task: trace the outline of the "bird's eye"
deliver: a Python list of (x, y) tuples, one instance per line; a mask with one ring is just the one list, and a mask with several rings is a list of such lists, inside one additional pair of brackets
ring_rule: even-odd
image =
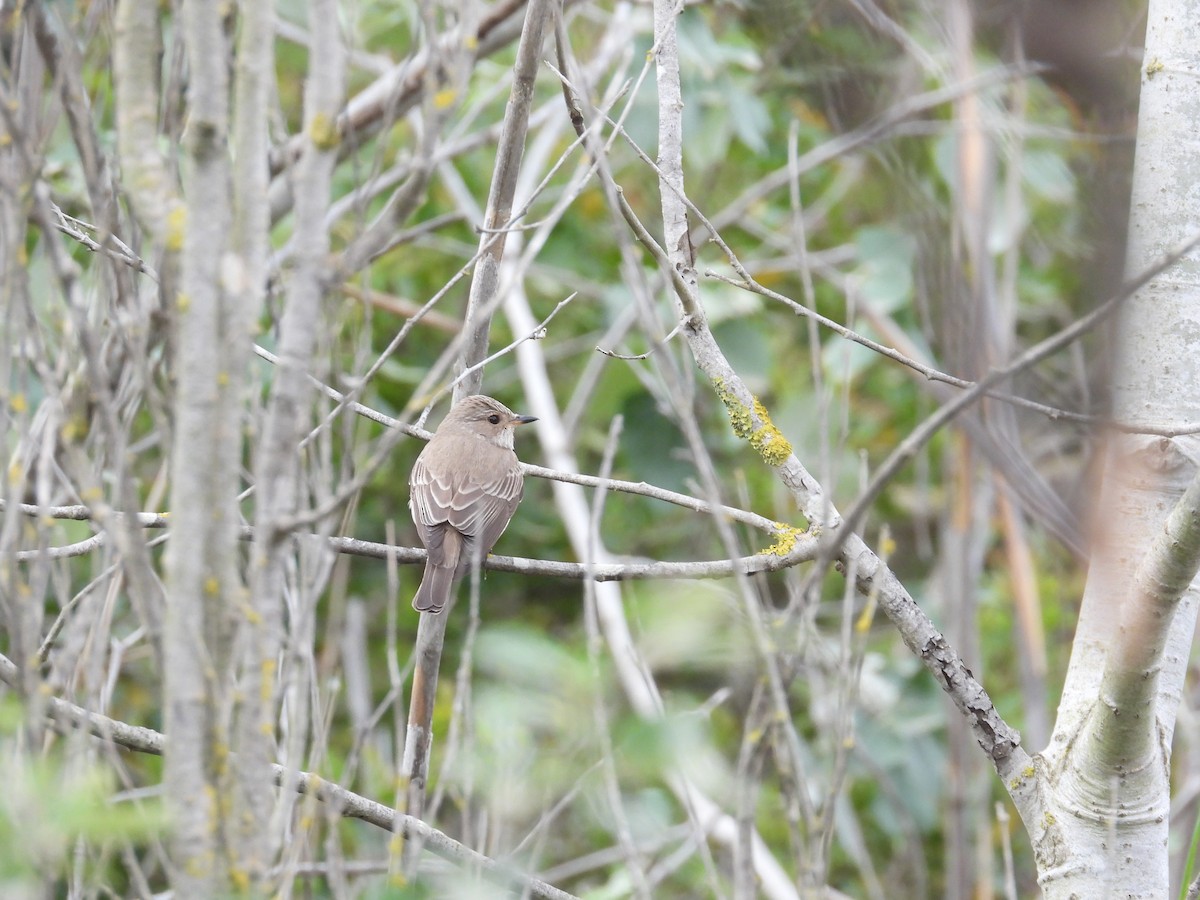
[(492, 414), (488, 416), (487, 420), (490, 424), (496, 425), (500, 423), (500, 416), (497, 414)]

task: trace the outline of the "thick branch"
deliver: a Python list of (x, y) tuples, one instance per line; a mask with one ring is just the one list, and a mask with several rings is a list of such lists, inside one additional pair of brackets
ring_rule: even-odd
[(179, 210), (181, 206), (176, 187), (158, 140), (160, 41), (157, 0), (124, 0), (116, 5), (113, 51), (113, 77), (116, 100), (116, 128), (118, 149), (124, 176), (123, 183), (137, 218), (146, 233), (177, 248), (180, 232)]
[[(1156, 708), (1163, 660), (1178, 603), (1200, 569), (1200, 474), (1198, 470), (1134, 572), (1130, 593), (1123, 601), (1115, 640), (1107, 656), (1100, 688), (1100, 701), (1088, 722), (1098, 738), (1096, 747), (1104, 770), (1127, 771), (1159, 756)], [(1185, 458), (1169, 441), (1162, 440), (1145, 452), (1177, 465)]]
[[(683, 331), (694, 358), (726, 408), (735, 433), (746, 440), (775, 472), (809, 522), (836, 535), (840, 569), (854, 573), (861, 591), (876, 590), (880, 606), (895, 624), (905, 642), (938, 680), (967, 719), (978, 742), (1003, 777), (1022, 767), (1029, 758), (1019, 746), (1020, 735), (1000, 718), (986, 692), (882, 560), (849, 527), (841, 528), (842, 518), (818, 481), (803, 466), (758, 399), (752, 394), (723, 353), (707, 325), (698, 291), (686, 218), (687, 209), (682, 174), (682, 103), (678, 86), (677, 62), (662, 50), (673, 48), (674, 21), (666, 22), (656, 15), (656, 44), (659, 49), (659, 172), (663, 206), (665, 248), (659, 249), (648, 243), (674, 288), (678, 314), (689, 319)], [(626, 202), (621, 210), (639, 234), (646, 232)]]
[[(165, 557), (167, 608), (164, 642), (164, 719), (177, 741), (165, 756), (164, 782), (175, 825), (172, 885), (180, 896), (216, 896), (230, 892), (237, 845), (228, 829), (230, 817), (217, 798), (229, 795), (229, 774), (214, 751), (228, 742), (227, 681), (211, 674), (228, 671), (230, 608), (243, 591), (238, 564), (236, 490), (239, 468), (230, 449), (240, 447), (239, 397), (231, 396), (226, 366), (245, 362), (231, 359), (222, 329), (229, 310), (220, 266), (230, 235), (228, 116), (228, 49), (219, 8), (198, 0), (183, 3), (179, 26), (185, 38), (189, 68), (188, 125), (184, 138), (183, 183), (187, 206), (182, 245), (182, 293), (175, 304), (174, 433), (171, 451), (170, 496), (173, 537)], [(168, 247), (177, 240), (167, 231)]]

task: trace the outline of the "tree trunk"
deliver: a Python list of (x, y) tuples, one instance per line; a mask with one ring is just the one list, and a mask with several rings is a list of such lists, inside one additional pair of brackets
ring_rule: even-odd
[[(1038, 857), (1039, 879), (1047, 898), (1087, 897), (1160, 898), (1168, 896), (1169, 769), (1171, 741), (1196, 619), (1194, 567), (1177, 579), (1182, 598), (1170, 585), (1175, 557), (1195, 542), (1186, 536), (1161, 537), (1168, 512), (1175, 507), (1196, 470), (1197, 438), (1119, 434), (1109, 444), (1099, 503), (1093, 513), (1092, 559), (1069, 671), (1051, 744), (1037, 761), (1043, 803), (1022, 811)], [(1200, 4), (1194, 0), (1151, 0), (1144, 58), (1127, 269), (1131, 278), (1193, 235), (1195, 200), (1176, 188), (1182, 176), (1196, 165), (1194, 127), (1200, 115), (1200, 96), (1191, 88), (1198, 47), (1183, 24), (1200, 22)], [(1113, 419), (1128, 426), (1183, 427), (1200, 419), (1200, 363), (1195, 352), (1200, 329), (1195, 250), (1126, 301), (1114, 324)]]

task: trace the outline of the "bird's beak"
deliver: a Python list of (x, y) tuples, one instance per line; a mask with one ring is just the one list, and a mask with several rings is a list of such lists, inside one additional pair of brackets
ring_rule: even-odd
[(523, 415), (517, 415), (514, 417), (516, 425), (531, 423), (537, 421), (538, 417)]

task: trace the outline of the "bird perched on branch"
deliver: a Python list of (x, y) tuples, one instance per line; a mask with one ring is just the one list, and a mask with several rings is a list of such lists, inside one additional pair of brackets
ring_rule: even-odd
[(422, 582), (412, 602), (415, 610), (437, 614), (448, 602), (460, 579), (475, 565), (480, 566), (510, 521), (523, 494), (523, 475), (514, 448), (514, 433), (516, 426), (536, 421), (536, 417), (515, 414), (500, 402), (486, 395), (471, 395), (455, 404), (415, 462), (410, 478), (410, 510), (420, 538), (428, 553)]

